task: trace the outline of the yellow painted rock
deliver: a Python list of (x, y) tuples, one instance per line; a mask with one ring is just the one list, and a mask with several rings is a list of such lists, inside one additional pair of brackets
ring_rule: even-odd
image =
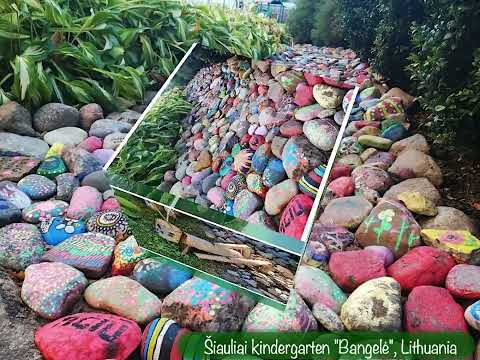
[(60, 143), (54, 143), (50, 148), (47, 153), (45, 157), (46, 158), (53, 156), (61, 156), (62, 151), (64, 146), (64, 144)]
[(402, 201), (409, 210), (417, 214), (430, 216), (434, 216), (438, 214), (438, 210), (434, 203), (419, 192), (403, 192), (397, 195), (398, 200)]
[(330, 109), (334, 109), (338, 107), (342, 103), (344, 92), (343, 90), (327, 85), (320, 84), (314, 86), (313, 91), (313, 95), (315, 99), (323, 108)]
[(457, 262), (476, 265), (480, 264), (480, 241), (468, 231), (464, 231), (456, 230), (458, 231), (433, 229), (425, 229), (421, 231), (421, 236), (424, 242), (430, 245), (444, 250), (450, 253), (455, 258)]

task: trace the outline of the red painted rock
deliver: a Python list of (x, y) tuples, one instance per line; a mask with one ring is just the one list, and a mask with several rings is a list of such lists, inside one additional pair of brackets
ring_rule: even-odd
[(321, 76), (317, 76), (313, 74), (306, 72), (304, 72), (304, 76), (306, 81), (307, 81), (308, 85), (313, 86), (323, 83), (323, 80)]
[(340, 177), (346, 177), (350, 176), (351, 170), (351, 168), (347, 165), (336, 164), (332, 169), (330, 175), (330, 181), (332, 181)]
[(336, 197), (344, 197), (353, 195), (354, 191), (354, 183), (352, 177), (347, 176), (343, 176), (334, 180), (328, 185), (328, 189), (331, 190)]
[(447, 275), (445, 283), (446, 287), (453, 296), (461, 298), (474, 299), (480, 299), (480, 267), (474, 265), (460, 264), (453, 267)]
[(249, 141), (249, 145), (252, 150), (256, 150), (262, 145), (265, 143), (265, 139), (264, 136), (258, 135), (252, 135)]
[(306, 106), (313, 104), (316, 101), (313, 97), (313, 86), (310, 86), (304, 83), (300, 83), (297, 87), (296, 90), (294, 103), (301, 107)]
[(289, 137), (301, 135), (303, 132), (303, 124), (298, 121), (292, 120), (290, 120), (280, 126), (280, 134), (286, 137)]
[(118, 316), (101, 313), (79, 313), (64, 317), (43, 326), (35, 332), (35, 343), (46, 360), (84, 360), (127, 359), (140, 343), (142, 334), (139, 326), (133, 321)]
[(300, 194), (293, 197), (288, 204), (284, 210), (281, 217), (279, 229), (280, 232), (286, 235), (300, 240), (301, 238), (310, 213), (310, 211), (313, 205), (313, 201), (308, 195)]
[(408, 332), (468, 332), (467, 325), (464, 319), (464, 312), (462, 307), (457, 303), (446, 289), (433, 286), (418, 286), (411, 291), (404, 306), (404, 314), (405, 330)]
[(425, 246), (420, 246), (411, 250), (395, 262), (387, 269), (388, 275), (394, 278), (400, 283), (402, 290), (409, 291), (418, 286), (424, 285), (443, 286), (446, 277), (448, 273), (455, 265), (455, 261), (447, 252), (433, 247)]
[(337, 285), (347, 292), (351, 292), (363, 283), (369, 280), (385, 276), (386, 274), (383, 258), (372, 252), (361, 250), (336, 252), (331, 255), (329, 265), (329, 269), (333, 279)]

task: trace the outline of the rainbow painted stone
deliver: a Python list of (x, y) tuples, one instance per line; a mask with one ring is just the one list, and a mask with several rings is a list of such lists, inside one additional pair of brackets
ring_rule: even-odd
[(183, 358), (179, 346), (179, 341), (182, 335), (189, 331), (186, 329), (181, 327), (172, 320), (165, 318), (157, 318), (150, 323), (145, 329), (143, 333), (141, 348), (141, 360), (182, 360)]
[(393, 97), (387, 98), (381, 101), (377, 104), (366, 111), (364, 115), (364, 119), (368, 121), (381, 121), (386, 119), (392, 115), (403, 113), (404, 111), (402, 107), (402, 102), (400, 98)]
[(316, 197), (320, 184), (325, 173), (325, 165), (320, 165), (315, 168), (307, 173), (308, 174), (303, 175), (298, 184), (300, 191), (312, 198)]
[(101, 360), (110, 359), (125, 360), (133, 353), (140, 343), (142, 334), (141, 329), (135, 322), (122, 317), (110, 314), (86, 312), (69, 315), (47, 324), (38, 329), (35, 334), (35, 342), (45, 359), (56, 360)]
[(121, 242), (115, 247), (114, 254), (114, 260), (112, 266), (112, 275), (129, 275), (133, 270), (136, 264), (141, 260), (148, 256), (148, 252), (138, 245), (136, 240), (133, 236), (129, 236), (126, 240)]
[(111, 260), (115, 245), (115, 240), (108, 236), (101, 234), (87, 232), (87, 233), (75, 235), (62, 242), (45, 253), (42, 259), (43, 261), (60, 262), (70, 265), (82, 271), (88, 278), (100, 278), (107, 270)]
[(47, 158), (42, 162), (37, 170), (37, 174), (52, 179), (61, 174), (67, 171), (66, 165), (65, 164), (60, 156), (52, 156)]
[(121, 210), (107, 210), (94, 213), (92, 217), (87, 221), (87, 228), (90, 232), (103, 234), (111, 237), (115, 239), (117, 243), (124, 240), (132, 234), (128, 226), (128, 222), (127, 218), (123, 214)]
[(42, 263), (30, 265), (25, 271), (25, 278), (22, 286), (21, 295), (23, 301), (34, 311), (41, 317), (51, 320), (59, 318), (67, 313), (70, 309), (80, 298), (87, 284), (87, 280), (83, 273), (72, 267), (61, 263)]
[(235, 156), (233, 166), (234, 170), (242, 174), (246, 175), (250, 171), (252, 164), (252, 160), (254, 153), (255, 152), (251, 149), (246, 149), (242, 150)]
[(62, 216), (68, 207), (68, 203), (60, 200), (46, 200), (48, 201), (37, 202), (27, 207), (22, 210), (22, 216), (25, 221), (31, 223), (38, 223), (41, 221), (49, 219), (53, 217)]
[(464, 263), (468, 263), (472, 265), (480, 265), (480, 240), (478, 239), (468, 231), (456, 230), (424, 229), (421, 232), (421, 237), (426, 244), (445, 250), (453, 256), (457, 262)]
[(53, 218), (42, 221), (40, 225), (40, 230), (42, 234), (44, 240), (47, 244), (52, 245), (57, 245), (70, 237), (74, 235), (79, 234), (86, 232), (86, 227), (85, 223), (79, 220), (72, 219), (68, 218), (58, 217), (53, 217)]

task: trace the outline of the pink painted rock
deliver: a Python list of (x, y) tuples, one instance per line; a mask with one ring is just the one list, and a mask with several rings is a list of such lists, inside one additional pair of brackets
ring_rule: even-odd
[(388, 274), (400, 283), (402, 290), (410, 291), (416, 287), (422, 285), (443, 286), (448, 273), (455, 265), (454, 259), (445, 251), (429, 246), (420, 246), (411, 250), (387, 268)]
[(280, 222), (279, 232), (299, 240), (301, 239), (303, 232), (313, 205), (313, 201), (308, 195), (300, 194), (293, 197), (283, 211)]
[(384, 264), (386, 268), (394, 262), (394, 256), (392, 252), (389, 248), (382, 246), (376, 245), (372, 245), (364, 248), (365, 251), (369, 251), (375, 253), (376, 255), (381, 257), (384, 261)]
[(363, 165), (356, 168), (352, 171), (352, 175), (355, 186), (355, 189), (361, 191), (367, 189), (375, 190), (380, 193), (383, 193), (391, 187), (392, 181), (389, 175), (386, 171), (376, 167), (367, 165)]
[(383, 258), (372, 252), (361, 250), (336, 252), (331, 255), (329, 263), (329, 270), (334, 281), (338, 285), (347, 292), (351, 292), (363, 283), (369, 280), (385, 276), (386, 272)]
[(193, 179), (189, 176), (185, 176), (181, 181), (182, 184), (186, 186), (191, 184), (192, 180)]
[(101, 208), (102, 211), (107, 210), (111, 210), (120, 209), (120, 205), (117, 199), (115, 198), (110, 198), (106, 200), (105, 200), (102, 205)]
[(94, 136), (90, 136), (81, 142), (77, 147), (79, 147), (91, 153), (103, 147), (103, 140), (100, 138)]
[(351, 170), (349, 166), (347, 165), (335, 164), (332, 169), (331, 171), (329, 180), (332, 181), (340, 177), (346, 177), (350, 176)]
[(458, 264), (451, 269), (446, 278), (445, 285), (451, 294), (456, 297), (470, 299), (480, 299), (480, 268), (479, 266), (464, 264)]
[(207, 196), (208, 200), (210, 200), (217, 208), (221, 208), (223, 205), (225, 201), (225, 190), (219, 187), (213, 187), (208, 191)]
[(300, 83), (297, 87), (296, 90), (294, 103), (301, 107), (310, 105), (314, 103), (316, 101), (313, 97), (313, 86), (310, 86), (304, 83)]
[(90, 186), (81, 186), (74, 191), (71, 201), (66, 213), (67, 217), (75, 219), (82, 219), (90, 217), (93, 213), (100, 210), (102, 205), (103, 198), (101, 193), (96, 189)]
[(280, 133), (282, 136), (289, 137), (301, 135), (303, 132), (303, 124), (298, 121), (293, 120), (289, 120), (280, 126)]
[(457, 303), (446, 289), (433, 286), (418, 286), (411, 291), (404, 306), (404, 314), (405, 330), (408, 332), (467, 332), (468, 330), (464, 317), (464, 312), (462, 307)]
[(111, 359), (126, 360), (129, 356), (140, 344), (142, 332), (139, 326), (134, 322), (119, 316), (101, 313), (79, 313), (63, 317), (38, 329), (35, 334), (35, 343), (45, 359), (54, 360), (100, 360)]
[(323, 80), (321, 76), (317, 76), (313, 74), (308, 72), (304, 72), (304, 76), (306, 81), (307, 81), (308, 85), (312, 86), (312, 87), (318, 84), (324, 83), (323, 82)]
[(328, 186), (328, 189), (333, 192), (333, 194), (337, 197), (344, 197), (353, 195), (354, 191), (354, 183), (352, 177), (348, 176), (343, 176), (333, 180)]
[(237, 173), (234, 171), (230, 171), (228, 174), (223, 177), (221, 181), (220, 186), (222, 189), (226, 190), (229, 184), (233, 178)]

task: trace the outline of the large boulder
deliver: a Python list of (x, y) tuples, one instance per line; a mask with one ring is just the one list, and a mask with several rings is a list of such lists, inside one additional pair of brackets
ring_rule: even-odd
[(398, 156), (403, 150), (408, 149), (418, 150), (419, 151), (428, 154), (430, 149), (428, 144), (426, 140), (423, 135), (419, 134), (414, 135), (406, 138), (396, 142), (390, 147), (390, 152), (396, 156)]
[(432, 157), (418, 150), (412, 149), (407, 149), (401, 152), (393, 164), (388, 170), (392, 175), (400, 179), (419, 178), (424, 177), (428, 179), (434, 186), (439, 187), (443, 181), (443, 175), (438, 165)]
[(12, 101), (0, 106), (0, 130), (14, 133), (20, 135), (33, 136), (37, 135), (32, 127), (32, 118), (29, 111), (17, 102)]
[[(383, 198), (398, 201), (398, 195), (405, 193), (420, 193), (424, 197), (429, 200), (435, 205), (439, 203), (441, 198), (439, 192), (431, 182), (426, 178), (410, 178), (412, 179), (407, 179), (397, 184), (392, 186), (389, 190), (385, 192)], [(440, 210), (440, 207), (437, 208)]]
[(76, 127), (79, 125), (80, 115), (77, 109), (67, 105), (59, 103), (49, 103), (38, 109), (34, 115), (33, 120), (33, 125), (36, 130), (40, 132), (48, 132), (63, 127)]
[(49, 148), (48, 144), (42, 140), (33, 137), (23, 136), (11, 133), (4, 132), (0, 132), (0, 155), (13, 156), (19, 155), (24, 156), (30, 157), (35, 159), (42, 160), (48, 152)]

